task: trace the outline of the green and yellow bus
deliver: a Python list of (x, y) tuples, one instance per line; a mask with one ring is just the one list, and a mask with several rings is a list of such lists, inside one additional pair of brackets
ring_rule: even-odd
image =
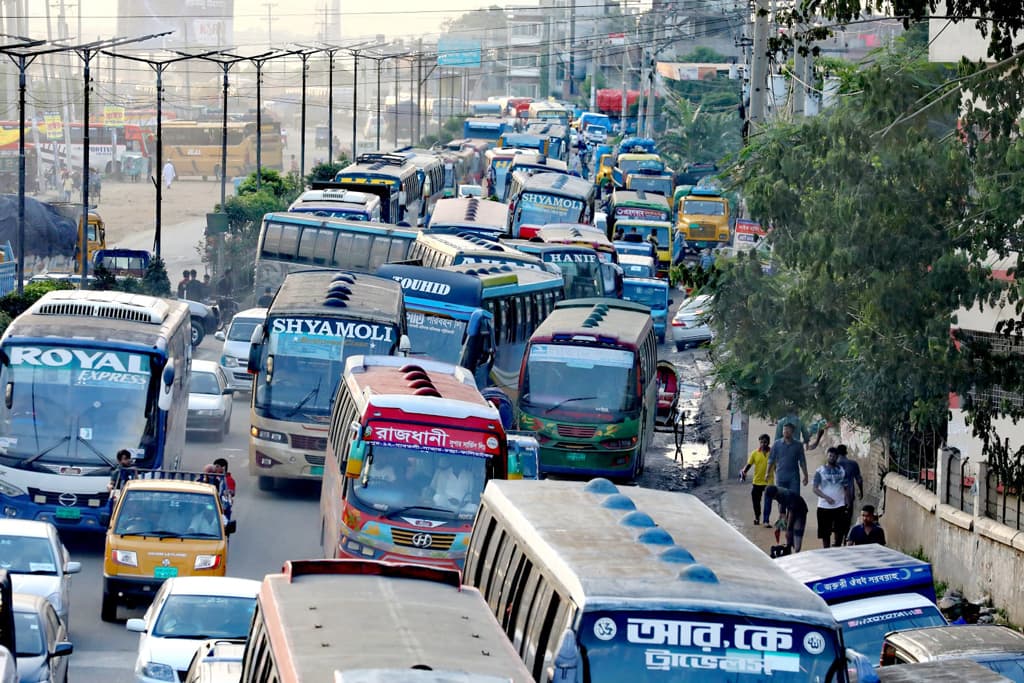
[(520, 375), (516, 403), (519, 428), (534, 432), (540, 445), (540, 472), (549, 473), (608, 477), (623, 481), (633, 480), (642, 473), (644, 453), (653, 440), (657, 385), (656, 376), (657, 340), (648, 306), (607, 298), (561, 301), (531, 336)]
[(666, 277), (672, 260), (673, 218), (672, 211), (668, 198), (660, 194), (641, 190), (615, 190), (609, 204), (607, 229), (609, 236), (614, 239), (632, 239), (627, 236), (631, 233), (637, 234), (645, 242), (650, 234), (654, 233), (658, 244), (658, 272), (660, 277)]

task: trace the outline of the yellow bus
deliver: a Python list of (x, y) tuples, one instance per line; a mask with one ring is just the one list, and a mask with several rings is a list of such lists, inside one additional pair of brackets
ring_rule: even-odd
[[(163, 159), (172, 163), (178, 176), (195, 176), (204, 178), (221, 178), (222, 144), (223, 126), (221, 122), (174, 121), (162, 123)], [(257, 131), (255, 122), (228, 122), (227, 127), (227, 177), (233, 177), (246, 175), (256, 170)], [(283, 148), (280, 125), (277, 121), (263, 120), (262, 127), (260, 162), (263, 168), (282, 170)]]

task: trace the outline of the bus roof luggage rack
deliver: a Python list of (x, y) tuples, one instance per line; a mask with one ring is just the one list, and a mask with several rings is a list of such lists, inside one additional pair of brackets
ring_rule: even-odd
[(356, 157), (356, 164), (376, 164), (378, 163), (388, 165), (403, 166), (407, 164), (409, 160), (409, 155), (402, 153), (371, 152), (361, 154)]
[(121, 293), (112, 296), (108, 293), (104, 293), (104, 298), (97, 298), (94, 292), (78, 290), (60, 290), (47, 293), (34, 304), (32, 312), (38, 315), (67, 315), (159, 324), (164, 322), (171, 310), (165, 300), (145, 295)]
[(461, 589), (461, 573), (456, 570), (438, 568), (421, 565), (364, 560), (346, 559), (309, 559), (285, 561), (282, 571), (290, 583), (297, 577), (316, 575), (366, 575), (415, 579), (431, 581)]

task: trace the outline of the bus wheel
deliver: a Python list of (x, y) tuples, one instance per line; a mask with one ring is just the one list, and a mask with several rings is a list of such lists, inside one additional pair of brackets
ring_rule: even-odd
[(115, 596), (111, 595), (108, 593), (104, 592), (102, 596), (101, 609), (101, 620), (105, 622), (112, 622), (116, 621), (117, 615), (117, 604)]
[(264, 491), (273, 491), (276, 487), (276, 482), (275, 478), (267, 476), (259, 476), (257, 481), (259, 490)]

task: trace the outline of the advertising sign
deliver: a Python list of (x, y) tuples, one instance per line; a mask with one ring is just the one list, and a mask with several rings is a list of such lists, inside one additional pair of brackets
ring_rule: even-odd
[(104, 105), (104, 125), (108, 127), (124, 127), (125, 123), (125, 112), (124, 107), (112, 105)]
[(481, 46), (479, 40), (441, 36), (438, 42), (438, 49), (437, 65), (446, 67), (477, 68), (481, 67)]
[(63, 125), (61, 116), (58, 114), (53, 114), (47, 113), (44, 117), (43, 129), (45, 130), (46, 138), (50, 140), (60, 140), (63, 136)]
[(746, 219), (737, 219), (735, 223), (735, 248), (740, 249), (752, 249), (760, 238), (764, 237), (766, 233), (759, 223)]

